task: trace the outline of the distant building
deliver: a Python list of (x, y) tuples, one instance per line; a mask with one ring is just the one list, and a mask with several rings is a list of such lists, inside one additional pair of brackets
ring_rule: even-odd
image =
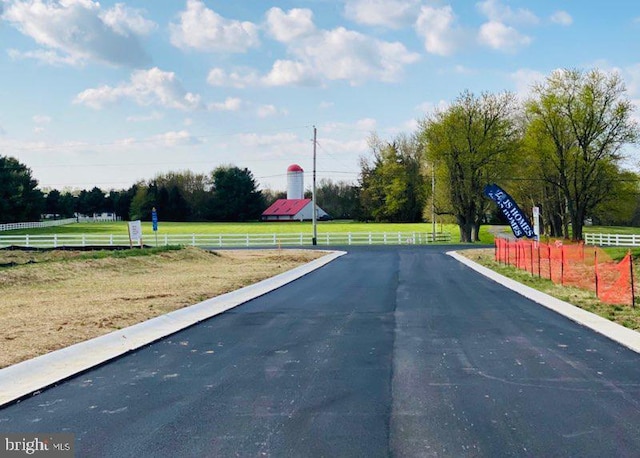
[[(313, 206), (312, 199), (304, 199), (304, 193), (303, 170), (298, 164), (291, 164), (287, 170), (287, 199), (279, 199), (263, 212), (261, 217), (263, 221), (304, 221), (313, 219)], [(323, 210), (316, 205), (317, 212), (315, 217), (319, 220), (329, 219), (329, 215)]]

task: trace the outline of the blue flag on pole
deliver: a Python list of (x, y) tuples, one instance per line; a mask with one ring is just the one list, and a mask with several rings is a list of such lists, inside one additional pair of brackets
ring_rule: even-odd
[(495, 201), (508, 221), (516, 238), (520, 238), (524, 236), (528, 238), (535, 238), (535, 232), (530, 222), (526, 216), (521, 210), (511, 196), (496, 184), (490, 184), (485, 187), (484, 194), (489, 198)]

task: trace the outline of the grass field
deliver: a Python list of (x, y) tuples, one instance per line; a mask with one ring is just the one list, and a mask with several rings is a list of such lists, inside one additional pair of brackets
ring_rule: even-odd
[[(160, 222), (158, 226), (158, 234), (263, 234), (312, 233), (312, 222), (293, 222), (279, 223), (275, 222), (221, 223), (190, 223)], [(326, 233), (371, 232), (432, 232), (432, 225), (428, 223), (372, 223), (333, 221), (319, 222), (317, 228), (319, 234)], [(1, 232), (0, 235), (32, 234), (127, 234), (127, 222), (91, 223), (86, 222), (47, 228), (27, 229)], [(448, 224), (443, 225), (438, 224), (436, 228), (438, 232), (450, 232), (453, 240), (459, 240), (459, 232), (456, 225)], [(151, 222), (143, 222), (143, 235), (153, 235)], [(493, 242), (491, 237), (487, 242)]]

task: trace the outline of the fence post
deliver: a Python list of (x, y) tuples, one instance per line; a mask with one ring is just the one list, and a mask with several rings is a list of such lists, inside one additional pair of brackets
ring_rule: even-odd
[(86, 235), (84, 234), (82, 234), (82, 246), (85, 247), (86, 245)]
[(196, 243), (195, 238), (195, 234), (192, 234), (192, 246), (196, 247), (195, 246)]
[(351, 245), (352, 243), (352, 235), (350, 231), (348, 234), (348, 245)]
[(629, 248), (628, 254), (629, 258), (630, 272), (631, 294), (631, 302), (632, 308), (635, 308), (635, 299), (634, 282), (634, 278), (633, 259), (631, 254), (631, 250)]
[(57, 248), (57, 234), (54, 234), (54, 248)]

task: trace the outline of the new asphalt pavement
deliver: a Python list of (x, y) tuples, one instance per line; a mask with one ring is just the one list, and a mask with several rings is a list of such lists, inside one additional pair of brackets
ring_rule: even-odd
[(77, 457), (191, 457), (264, 456), (292, 457), (481, 456), (638, 456), (640, 449), (640, 355), (491, 281), (445, 254), (447, 248), (435, 247), (348, 247), (348, 254), (279, 289), (0, 410), (0, 433), (74, 433)]

